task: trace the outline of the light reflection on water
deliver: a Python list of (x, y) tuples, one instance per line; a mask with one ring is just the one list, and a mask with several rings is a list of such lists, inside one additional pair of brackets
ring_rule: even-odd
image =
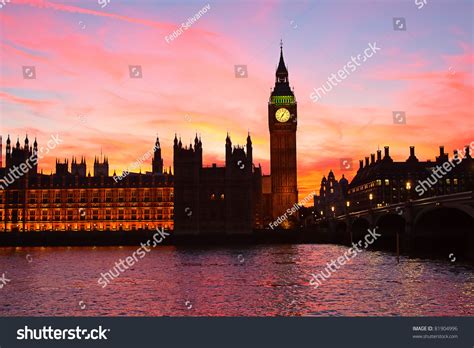
[(342, 255), (346, 250), (344, 246), (326, 245), (265, 245), (253, 246), (211, 248), (193, 247), (158, 247), (103, 289), (97, 282), (101, 274), (114, 267), (115, 262), (132, 254), (137, 249), (132, 247), (64, 248), (0, 248), (0, 277), (4, 272), (10, 281), (0, 291), (0, 316), (94, 316), (353, 316), (451, 316), (474, 315), (474, 271), (472, 266), (442, 261), (402, 258), (398, 265), (393, 254), (381, 252), (363, 252), (337, 271), (316, 289), (309, 285), (310, 274), (320, 272), (328, 261)]

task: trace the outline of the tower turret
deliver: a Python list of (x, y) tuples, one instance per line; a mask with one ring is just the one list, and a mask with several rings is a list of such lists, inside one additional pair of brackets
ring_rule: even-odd
[(248, 164), (250, 165), (250, 169), (251, 168), (253, 161), (253, 154), (252, 143), (249, 131), (248, 133), (246, 145), (246, 148)]
[(163, 162), (160, 143), (158, 136), (157, 137), (155, 142), (154, 151), (154, 155), (152, 161), (152, 170), (153, 174), (162, 174), (163, 172)]

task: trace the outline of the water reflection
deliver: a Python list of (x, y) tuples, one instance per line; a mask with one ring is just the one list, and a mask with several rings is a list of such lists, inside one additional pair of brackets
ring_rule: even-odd
[(335, 272), (316, 289), (309, 285), (310, 274), (320, 272), (330, 260), (342, 255), (347, 248), (333, 245), (268, 245), (264, 246), (225, 248), (191, 248), (164, 246), (153, 250), (103, 289), (97, 282), (101, 274), (112, 268), (117, 261), (131, 255), (136, 248), (122, 247), (92, 248), (0, 248), (0, 275), (6, 271), (11, 281), (0, 290), (0, 316), (32, 315), (43, 316), (67, 315), (82, 316), (92, 315), (111, 316), (350, 316), (383, 316), (390, 315), (417, 316), (474, 315), (473, 267), (450, 262), (402, 258), (398, 265), (395, 255), (381, 252), (363, 252)]

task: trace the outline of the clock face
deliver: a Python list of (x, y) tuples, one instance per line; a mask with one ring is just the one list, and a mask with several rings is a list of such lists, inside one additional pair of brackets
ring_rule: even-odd
[(278, 119), (276, 120), (282, 123), (287, 122), (290, 118), (290, 111), (285, 108), (281, 108), (277, 110), (275, 114), (275, 118)]

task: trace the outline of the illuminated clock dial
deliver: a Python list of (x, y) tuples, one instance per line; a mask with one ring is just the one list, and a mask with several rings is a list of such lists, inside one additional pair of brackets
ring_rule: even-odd
[(290, 111), (285, 108), (281, 108), (276, 111), (275, 116), (277, 120), (278, 121), (282, 123), (287, 122), (290, 118)]

